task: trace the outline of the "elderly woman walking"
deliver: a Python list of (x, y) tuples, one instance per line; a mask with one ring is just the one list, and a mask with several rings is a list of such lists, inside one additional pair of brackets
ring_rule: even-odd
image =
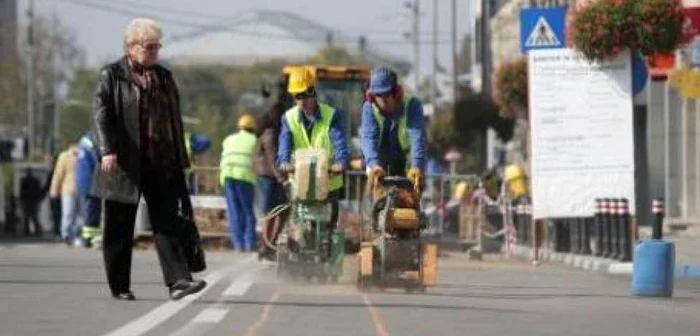
[(203, 281), (194, 281), (183, 255), (177, 216), (180, 201), (187, 196), (183, 172), (189, 166), (183, 136), (182, 118), (179, 109), (178, 89), (170, 71), (157, 64), (162, 32), (156, 21), (139, 18), (130, 22), (125, 30), (124, 43), (125, 56), (117, 61), (102, 68), (93, 100), (93, 115), (94, 129), (101, 157), (100, 167), (96, 170), (91, 193), (105, 200), (105, 218), (103, 238), (103, 253), (109, 287), (113, 298), (123, 300), (135, 300), (130, 284), (134, 224), (139, 196), (143, 195), (147, 203), (157, 251), (165, 283), (173, 300), (201, 291), (207, 284)]

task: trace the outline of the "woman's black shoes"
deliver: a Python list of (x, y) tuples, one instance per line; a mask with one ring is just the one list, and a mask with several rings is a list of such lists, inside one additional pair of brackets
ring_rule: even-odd
[(118, 294), (113, 294), (113, 298), (117, 300), (122, 300), (131, 301), (135, 300), (135, 296), (134, 296), (133, 292), (129, 291), (128, 292), (116, 293)]
[(170, 287), (169, 292), (170, 298), (173, 300), (179, 300), (188, 295), (194, 294), (199, 292), (206, 287), (206, 282), (202, 280), (188, 281), (180, 280)]

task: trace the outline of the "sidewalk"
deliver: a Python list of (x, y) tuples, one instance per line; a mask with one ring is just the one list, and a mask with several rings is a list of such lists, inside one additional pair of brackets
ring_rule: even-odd
[[(621, 275), (628, 276), (632, 274), (633, 266), (632, 262), (624, 262), (587, 255), (579, 255), (567, 253), (561, 253), (543, 249), (539, 249), (539, 262), (551, 262), (562, 263), (572, 267), (595, 272), (599, 272), (614, 275)], [(700, 279), (700, 233), (691, 231), (669, 235), (665, 237), (666, 240), (674, 243), (676, 251), (675, 267), (676, 279)], [(531, 248), (524, 246), (515, 246), (513, 249), (513, 257), (523, 261), (532, 261), (533, 252)], [(647, 234), (640, 232), (641, 239), (647, 239)]]

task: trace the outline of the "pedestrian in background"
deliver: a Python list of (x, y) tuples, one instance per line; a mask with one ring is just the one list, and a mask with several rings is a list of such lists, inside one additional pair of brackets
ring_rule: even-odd
[(207, 285), (203, 280), (194, 281), (183, 253), (183, 228), (178, 227), (178, 206), (188, 196), (185, 183), (184, 170), (189, 167), (185, 146), (178, 90), (171, 72), (158, 64), (158, 54), (161, 47), (162, 30), (156, 22), (150, 19), (139, 18), (131, 21), (125, 29), (123, 45), (125, 56), (101, 69), (96, 90), (93, 99), (93, 116), (95, 136), (101, 159), (91, 187), (91, 194), (105, 200), (104, 209), (103, 251), (108, 282), (113, 298), (121, 300), (135, 300), (130, 284), (133, 238), (137, 206), (141, 193), (146, 199), (157, 252), (160, 262), (165, 284), (168, 288), (170, 299), (177, 300), (200, 291)]
[(41, 185), (39, 180), (34, 176), (31, 168), (26, 170), (26, 175), (20, 180), (20, 195), (23, 217), (23, 225), (25, 236), (30, 236), (30, 220), (33, 225), (34, 234), (37, 238), (42, 236), (42, 227), (38, 219), (38, 210), (40, 202), (43, 198)]
[(286, 201), (285, 193), (283, 188), (284, 176), (276, 167), (276, 160), (278, 145), (278, 140), (281, 127), (281, 119), (286, 111), (284, 104), (280, 100), (263, 116), (259, 133), (258, 145), (256, 151), (255, 160), (256, 170), (258, 174), (258, 184), (262, 194), (262, 214), (268, 214), (272, 209)]
[(61, 207), (61, 201), (60, 197), (50, 197), (49, 193), (53, 176), (56, 168), (56, 164), (58, 160), (59, 153), (50, 157), (49, 162), (50, 166), (50, 170), (48, 174), (42, 189), (42, 199), (48, 195), (49, 195), (50, 212), (52, 227), (52, 233), (58, 240), (62, 240), (61, 235), (61, 218), (62, 214)]
[(256, 120), (250, 115), (246, 114), (241, 117), (238, 122), (239, 131), (224, 138), (220, 164), (220, 183), (224, 189), (224, 195), (226, 199), (231, 240), (234, 249), (245, 252), (252, 252), (256, 245), (256, 220), (253, 206), (254, 196), (254, 186), (256, 182), (256, 175), (253, 163), (253, 158), (257, 144), (257, 138), (255, 134)]
[(76, 144), (71, 144), (68, 149), (60, 153), (56, 165), (53, 176), (49, 193), (51, 198), (61, 197), (61, 236), (64, 242), (68, 245), (81, 246), (80, 231), (82, 223), (79, 219), (79, 214), (81, 207), (81, 200), (78, 195), (76, 188), (76, 178), (75, 176), (78, 152)]

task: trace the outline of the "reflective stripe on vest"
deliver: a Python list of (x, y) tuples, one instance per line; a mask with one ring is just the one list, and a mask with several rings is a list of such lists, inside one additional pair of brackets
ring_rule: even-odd
[[(293, 146), (294, 150), (313, 148), (318, 148), (325, 149), (329, 159), (329, 167), (333, 164), (333, 160), (335, 152), (330, 137), (330, 131), (331, 121), (335, 113), (335, 109), (326, 104), (318, 103), (321, 117), (322, 118), (314, 123), (311, 134), (307, 134), (306, 130), (303, 124), (300, 120), (302, 112), (298, 106), (293, 107), (286, 112), (285, 115), (293, 140)], [(329, 177), (329, 190), (334, 191), (343, 187), (343, 175), (333, 175)]]
[[(407, 166), (410, 166), (411, 162), (410, 151), (410, 142), (407, 124), (407, 118), (410, 101), (414, 98), (406, 94), (403, 99), (403, 114), (398, 122), (398, 138), (399, 144), (405, 155)], [(372, 104), (373, 112), (376, 121), (379, 127), (379, 139), (378, 143), (381, 143), (383, 137), (385, 117), (384, 117), (376, 104)]]
[(184, 135), (185, 144), (186, 148), (186, 153), (189, 160), (191, 160), (193, 155), (192, 149), (191, 138), (192, 136), (190, 132), (185, 132)]
[(90, 149), (94, 148), (94, 145), (90, 138), (86, 136), (85, 136), (80, 139), (80, 143), (85, 146), (85, 147)]
[(239, 131), (238, 133), (228, 136), (223, 143), (223, 150), (221, 155), (220, 168), (220, 184), (224, 185), (226, 178), (240, 180), (255, 184), (256, 180), (256, 176), (253, 165), (253, 159), (254, 151), (256, 147), (257, 139), (255, 135), (246, 131)]
[(191, 141), (191, 133), (189, 132), (185, 132), (184, 135), (184, 140), (186, 152), (187, 157), (190, 164), (189, 168), (185, 169), (185, 173), (189, 175), (192, 171), (194, 167), (192, 148)]

